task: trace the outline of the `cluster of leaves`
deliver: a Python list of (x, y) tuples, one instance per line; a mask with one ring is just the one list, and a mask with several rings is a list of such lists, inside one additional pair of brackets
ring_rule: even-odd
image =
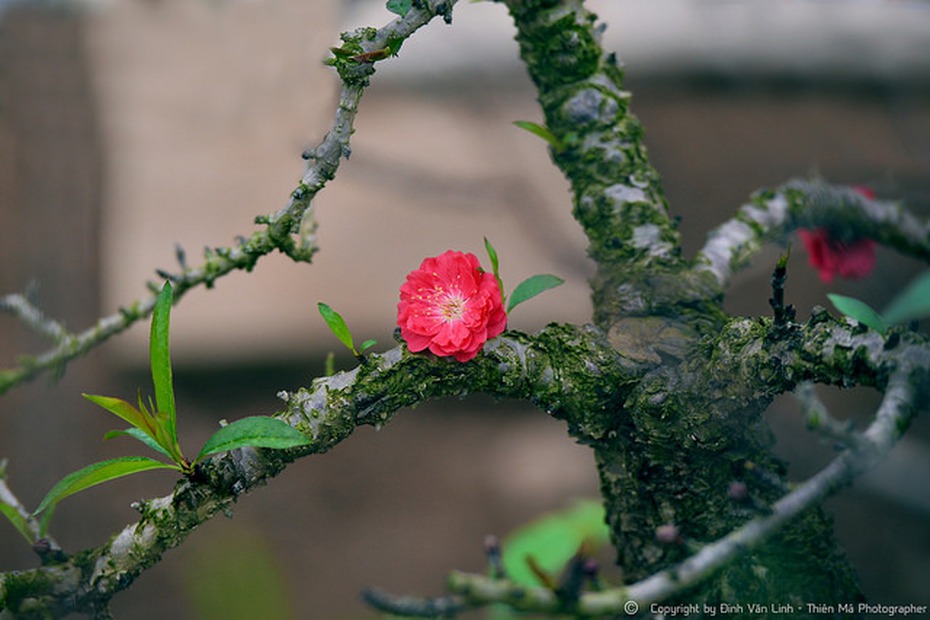
[[(150, 343), (150, 363), (155, 396), (154, 404), (150, 398), (147, 406), (139, 394), (136, 407), (120, 398), (83, 394), (88, 399), (131, 425), (128, 429), (107, 432), (105, 439), (121, 436), (133, 437), (168, 460), (160, 460), (144, 456), (126, 456), (94, 463), (70, 474), (53, 486), (33, 513), (33, 517), (40, 517), (40, 535), (44, 535), (57, 504), (66, 497), (93, 486), (131, 474), (156, 469), (174, 469), (190, 477), (199, 463), (209, 456), (245, 446), (280, 449), (296, 447), (310, 442), (307, 438), (282, 420), (264, 416), (247, 417), (223, 426), (207, 440), (193, 461), (185, 458), (179, 444), (177, 432), (177, 416), (169, 351), (169, 319), (173, 296), (172, 284), (166, 283), (160, 292), (152, 316)], [(26, 521), (12, 507), (0, 502), (0, 510), (27, 539), (32, 541)]]
[(837, 294), (828, 294), (828, 298), (841, 313), (883, 334), (892, 326), (923, 318), (930, 315), (930, 271), (919, 277), (892, 300), (884, 311), (879, 313), (861, 300)]

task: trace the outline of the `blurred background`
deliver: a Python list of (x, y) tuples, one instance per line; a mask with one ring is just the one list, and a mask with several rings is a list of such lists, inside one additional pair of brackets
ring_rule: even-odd
[[(321, 140), (330, 124), (338, 86), (333, 72), (321, 64), (342, 30), (390, 21), (381, 0), (102, 0), (43, 2), (0, 0), (0, 295), (29, 290), (43, 310), (76, 331), (142, 296), (155, 268), (175, 269), (177, 243), (197, 265), (204, 247), (224, 246), (254, 231), (253, 218), (284, 206), (304, 167), (299, 153)], [(423, 258), (453, 248), (482, 255), (484, 235), (498, 248), (506, 288), (535, 273), (558, 273), (567, 284), (519, 308), (510, 327), (532, 331), (551, 321), (586, 322), (590, 313), (584, 240), (571, 219), (567, 184), (550, 164), (543, 141), (511, 125), (514, 120), (541, 121), (504, 7), (484, 2), (457, 5), (452, 27), (434, 23), (404, 44), (398, 58), (381, 64), (362, 102), (349, 160), (315, 201), (321, 250), (312, 265), (293, 265), (277, 254), (262, 259), (252, 274), (233, 274), (189, 294), (172, 314), (172, 344), (182, 445), (192, 454), (221, 420), (276, 411), (276, 392), (309, 384), (329, 351), (343, 351), (315, 311), (322, 300), (343, 314), (358, 340), (376, 338), (379, 351), (391, 346), (398, 287)], [(627, 84), (689, 254), (757, 188), (816, 174), (838, 183), (865, 184), (930, 216), (930, 3), (904, 0), (792, 1), (600, 0), (589, 4), (608, 25), (603, 41), (627, 65)], [(365, 585), (419, 595), (439, 594), (448, 569), (484, 570), (482, 539), (598, 491), (592, 456), (565, 436), (563, 425), (519, 403), (471, 399), (437, 402), (400, 415), (380, 432), (364, 427), (326, 456), (303, 459), (268, 486), (242, 498), (231, 515), (204, 525), (113, 603), (117, 618), (373, 618), (357, 597)], [(0, 398), (0, 458), (8, 458), (8, 482), (28, 506), (35, 506), (55, 481), (92, 461), (130, 453), (136, 446), (100, 438), (119, 424), (79, 396), (83, 392), (128, 397), (151, 389), (147, 369), (147, 324), (141, 324), (50, 378), (45, 376)], [(887, 463), (827, 504), (871, 601), (930, 604), (930, 424), (924, 414)], [(172, 476), (153, 473), (105, 485), (68, 499), (57, 512), (52, 532), (69, 552), (96, 545), (136, 517), (130, 502), (171, 492)], [(790, 262), (787, 295), (802, 320), (833, 291), (858, 297), (880, 309), (924, 267), (880, 248), (877, 272), (865, 281), (822, 284), (797, 245)], [(791, 397), (779, 398), (767, 413), (793, 476), (804, 477), (832, 457), (832, 449), (804, 430)], [(781, 250), (772, 247), (734, 281), (727, 304), (736, 313), (767, 314), (770, 272)], [(9, 316), (0, 316), (0, 366), (48, 347)], [(860, 389), (823, 391), (836, 415), (865, 425), (879, 395)], [(0, 524), (0, 570), (32, 567), (37, 559), (11, 527)]]

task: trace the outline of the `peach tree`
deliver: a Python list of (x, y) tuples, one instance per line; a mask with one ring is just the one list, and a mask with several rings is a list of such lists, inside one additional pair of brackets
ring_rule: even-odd
[[(452, 251), (425, 261), (401, 286), (396, 347), (374, 353), (370, 340), (356, 347), (345, 320), (325, 303), (319, 307), (325, 321), (357, 357), (358, 365), (281, 395), (286, 403), (274, 416), (231, 423), (210, 440), (197, 457), (188, 461), (178, 448), (168, 346), (168, 310), (188, 292), (279, 251), (297, 262), (311, 262), (319, 239), (311, 200), (334, 178), (349, 147), (359, 103), (379, 62), (393, 61), (405, 40), (437, 17), (451, 25), (454, 0), (389, 0), (395, 18), (384, 27), (346, 31), (328, 59), (342, 83), (331, 127), (321, 143), (303, 153), (307, 170), (281, 209), (256, 218), (257, 230), (231, 246), (208, 252), (200, 264), (158, 274), (171, 285), (151, 284), (153, 294), (75, 334), (45, 316), (22, 295), (6, 295), (1, 308), (56, 342), (50, 350), (0, 373), (0, 393), (69, 362), (153, 313), (151, 347), (155, 402), (96, 396), (89, 398), (132, 426), (124, 431), (164, 458), (130, 457), (93, 465), (65, 477), (34, 511), (24, 506), (0, 474), (0, 510), (37, 552), (42, 565), (0, 574), (0, 617), (56, 617), (75, 611), (106, 619), (110, 600), (200, 525), (301, 457), (327, 452), (361, 425), (385, 425), (398, 411), (438, 397), (478, 393), (523, 400), (565, 423), (568, 434), (594, 452), (603, 505), (579, 518), (600, 532), (562, 546), (553, 569), (530, 560), (531, 579), (518, 577), (496, 540), (487, 542), (488, 574), (450, 571), (445, 595), (420, 600), (373, 591), (366, 596), (373, 606), (400, 616), (438, 616), (494, 604), (521, 611), (589, 617), (648, 614), (651, 605), (783, 604), (797, 610), (812, 600), (856, 605), (865, 599), (819, 504), (884, 457), (928, 400), (930, 342), (904, 323), (928, 314), (929, 284), (921, 279), (881, 314), (852, 298), (834, 296), (838, 314), (814, 307), (803, 321), (785, 300), (786, 258), (773, 265), (770, 316), (733, 316), (722, 305), (731, 279), (768, 243), (786, 244), (798, 232), (823, 278), (865, 276), (872, 268), (876, 243), (917, 259), (930, 260), (930, 225), (898, 202), (876, 199), (868, 190), (794, 179), (754, 194), (729, 220), (719, 223), (695, 256), (683, 256), (677, 221), (670, 216), (659, 175), (650, 162), (616, 54), (601, 48), (598, 22), (579, 0), (503, 0), (516, 26), (521, 58), (536, 88), (545, 123), (519, 123), (538, 137), (571, 185), (571, 211), (588, 238), (588, 254), (597, 266), (590, 284), (594, 312), (589, 325), (551, 324), (533, 335), (505, 328), (511, 307), (558, 283), (553, 276), (537, 276), (512, 290), (508, 307), (493, 246), (488, 245), (490, 271), (473, 255)], [(48, 518), (59, 501), (83, 489), (123, 475), (160, 467), (176, 469), (180, 478), (168, 496), (136, 502), (140, 518), (95, 548), (67, 553), (52, 536)], [(772, 453), (762, 415), (775, 397), (792, 391), (802, 398), (807, 424), (842, 447), (832, 462), (805, 481), (788, 481), (784, 465)], [(814, 384), (873, 387), (884, 395), (867, 428), (858, 431), (833, 418), (811, 388)], [(613, 546), (623, 583), (606, 584), (599, 578), (588, 548), (601, 537)]]

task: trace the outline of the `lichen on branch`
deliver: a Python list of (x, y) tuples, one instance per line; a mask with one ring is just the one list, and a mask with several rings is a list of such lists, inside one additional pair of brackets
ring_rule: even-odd
[(510, 331), (490, 343), (479, 357), (467, 364), (426, 354), (411, 354), (400, 346), (382, 354), (369, 354), (365, 363), (354, 370), (315, 380), (311, 386), (291, 393), (281, 392), (287, 406), (275, 416), (286, 420), (312, 440), (309, 445), (287, 450), (237, 449), (199, 463), (193, 475), (180, 480), (171, 496), (134, 503), (142, 519), (128, 526), (106, 544), (33, 570), (0, 574), (0, 611), (59, 615), (67, 611), (89, 611), (105, 607), (110, 598), (127, 587), (168, 550), (181, 544), (196, 527), (225, 509), (241, 495), (264, 484), (297, 458), (327, 452), (361, 425), (384, 425), (400, 410), (434, 398), (484, 392), (497, 396), (532, 400), (541, 407), (567, 419), (584, 419), (585, 411), (609, 409), (615, 392), (605, 393), (589, 389), (594, 376), (622, 392), (623, 386), (629, 386), (638, 368), (617, 355), (596, 328), (553, 325), (532, 336)]
[[(177, 301), (189, 290), (198, 286), (212, 287), (216, 280), (234, 271), (251, 271), (259, 259), (275, 251), (280, 251), (296, 262), (310, 262), (317, 249), (315, 221), (312, 210), (312, 200), (334, 176), (343, 158), (348, 158), (351, 152), (350, 141), (360, 100), (374, 70), (374, 62), (348, 59), (352, 67), (352, 79), (343, 78), (332, 126), (316, 147), (303, 152), (307, 163), (306, 170), (284, 207), (270, 214), (257, 217), (255, 222), (265, 227), (247, 238), (241, 237), (230, 247), (206, 248), (202, 265), (192, 268), (187, 265), (182, 251), (178, 251), (180, 272), (158, 271), (159, 277), (172, 280)], [(66, 332), (56, 323), (45, 318), (41, 324), (33, 320), (38, 309), (33, 308), (27, 315), (17, 297), (9, 297), (7, 304), (0, 304), (0, 310), (15, 313), (31, 328), (54, 332), (56, 345), (40, 355), (23, 357), (19, 366), (0, 370), (0, 395), (50, 369), (61, 369), (72, 360), (83, 355), (152, 314), (159, 286), (150, 283), (151, 296), (127, 304), (111, 315), (101, 318), (92, 326), (79, 333)], [(343, 35), (344, 41), (351, 41), (363, 53), (385, 48), (398, 49), (401, 43), (438, 15), (451, 24), (451, 10), (458, 0), (424, 0), (415, 4), (410, 11), (381, 28), (361, 28)]]
[(517, 26), (521, 57), (537, 89), (547, 129), (562, 147), (550, 148), (550, 155), (572, 185), (575, 216), (589, 238), (589, 254), (600, 266), (675, 265), (679, 262), (679, 235), (669, 214), (659, 176), (648, 161), (641, 124), (629, 111), (630, 93), (623, 90), (623, 71), (615, 55), (602, 50), (599, 43), (601, 28), (580, 0), (547, 2), (522, 0), (504, 0)]
[(849, 187), (833, 185), (821, 180), (807, 180), (795, 179), (773, 190), (760, 190), (753, 195), (750, 201), (739, 209), (737, 215), (710, 232), (707, 241), (696, 257), (696, 268), (711, 273), (721, 286), (726, 286), (734, 273), (747, 265), (766, 243), (785, 243), (791, 233), (800, 228), (814, 229), (823, 226), (847, 231), (858, 236), (873, 239), (905, 255), (930, 262), (930, 220), (918, 218), (901, 203), (871, 198)]
[[(709, 602), (858, 600), (862, 594), (817, 502), (885, 455), (929, 396), (930, 343), (926, 337), (896, 327), (883, 334), (817, 309), (803, 325), (784, 312), (776, 317), (732, 317), (722, 310), (723, 292), (730, 279), (768, 241), (779, 241), (796, 228), (828, 224), (864, 235), (923, 260), (930, 260), (929, 226), (899, 206), (819, 182), (795, 181), (758, 195), (731, 220), (718, 227), (694, 261), (682, 258), (676, 222), (671, 218), (658, 175), (649, 162), (639, 122), (631, 115), (618, 60), (599, 46), (600, 26), (579, 0), (504, 0), (517, 26), (521, 55), (538, 90), (554, 161), (571, 182), (574, 215), (585, 232), (598, 270), (592, 284), (594, 326), (550, 325), (534, 335), (506, 331), (466, 361), (412, 353), (402, 345), (381, 354), (366, 354), (357, 369), (314, 380), (309, 386), (279, 394), (286, 403), (277, 415), (312, 440), (309, 445), (286, 450), (237, 449), (205, 460), (166, 497), (136, 503), (141, 518), (101, 546), (29, 571), (0, 573), (0, 612), (50, 614), (79, 610), (105, 617), (108, 601), (201, 524), (302, 457), (329, 451), (361, 425), (383, 426), (400, 411), (430, 399), (479, 393), (528, 401), (567, 424), (569, 434), (594, 450), (611, 537), (627, 584), (600, 596), (574, 593), (573, 608), (546, 589), (526, 591), (518, 601), (506, 581), (452, 577), (451, 590), (468, 605), (502, 601), (519, 608), (556, 612), (612, 609), (629, 601), (687, 600)], [(310, 260), (316, 244), (311, 202), (350, 153), (349, 139), (361, 97), (376, 64), (389, 57), (412, 32), (440, 14), (447, 23), (454, 0), (423, 0), (383, 29), (363, 28), (344, 34), (332, 61), (343, 83), (333, 125), (320, 145), (303, 153), (309, 167), (285, 207), (258, 220), (265, 228), (232, 248), (208, 252), (203, 267), (166, 275), (180, 292), (238, 269), (250, 269), (260, 257), (278, 249), (296, 260)], [(875, 386), (885, 397), (870, 428), (845, 443), (845, 451), (824, 471), (790, 491), (784, 465), (773, 455), (761, 415), (774, 397), (807, 382)], [(61, 364), (150, 313), (152, 306), (145, 300), (129, 307), (85, 337), (60, 334), (50, 322), (37, 324), (64, 344), (32, 367)], [(0, 376), (0, 392), (28, 376), (7, 371)]]

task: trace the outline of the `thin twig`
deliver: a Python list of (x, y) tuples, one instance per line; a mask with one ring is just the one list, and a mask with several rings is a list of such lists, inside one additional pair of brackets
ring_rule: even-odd
[(0, 503), (12, 508), (19, 516), (23, 525), (26, 529), (37, 552), (44, 557), (50, 554), (58, 554), (62, 551), (55, 539), (48, 535), (42, 536), (39, 523), (23, 505), (7, 484), (6, 477), (6, 461), (0, 461)]
[(863, 440), (861, 435), (855, 431), (851, 421), (842, 422), (831, 415), (826, 406), (818, 396), (813, 383), (803, 383), (797, 387), (794, 393), (802, 408), (801, 412), (806, 426), (810, 430), (815, 431), (836, 442), (843, 446), (857, 449), (862, 447)]
[(369, 588), (363, 591), (362, 598), (366, 603), (375, 609), (382, 612), (405, 617), (435, 618), (440, 617), (450, 618), (467, 609), (468, 605), (459, 597), (453, 596), (448, 596), (432, 598), (420, 598), (409, 596), (395, 596), (378, 589)]
[[(183, 253), (177, 253), (182, 272), (178, 273), (162, 272), (162, 276), (174, 283), (176, 304), (187, 290), (204, 284), (209, 289), (218, 278), (237, 270), (250, 271), (260, 258), (276, 250), (299, 262), (309, 262), (316, 251), (315, 235), (316, 225), (312, 211), (312, 199), (335, 174), (343, 157), (348, 157), (351, 151), (350, 142), (360, 99), (374, 70), (374, 62), (358, 62), (351, 83), (343, 83), (333, 122), (325, 137), (318, 146), (306, 152), (307, 168), (297, 188), (292, 191), (287, 205), (273, 214), (256, 218), (256, 223), (266, 225), (247, 239), (240, 238), (233, 246), (208, 250), (200, 268), (186, 269)], [(22, 358), (18, 366), (0, 371), (0, 395), (50, 369), (60, 369), (73, 359), (85, 354), (108, 339), (149, 316), (155, 304), (158, 286), (150, 286), (154, 291), (152, 295), (122, 308), (114, 314), (101, 318), (92, 326), (76, 335), (58, 330), (54, 321), (36, 322), (37, 326), (57, 335), (57, 346), (41, 354)], [(448, 23), (451, 19), (451, 9), (458, 0), (428, 0), (414, 5), (404, 17), (399, 17), (372, 34), (370, 29), (360, 29), (344, 35), (343, 39), (355, 37), (365, 53), (388, 47), (389, 42), (407, 38), (438, 15)], [(23, 312), (23, 304), (15, 300), (9, 303), (14, 312)]]
[(60, 323), (47, 317), (32, 303), (22, 294), (10, 294), (0, 298), (0, 311), (16, 316), (25, 326), (55, 342), (61, 342), (70, 335), (67, 329)]

